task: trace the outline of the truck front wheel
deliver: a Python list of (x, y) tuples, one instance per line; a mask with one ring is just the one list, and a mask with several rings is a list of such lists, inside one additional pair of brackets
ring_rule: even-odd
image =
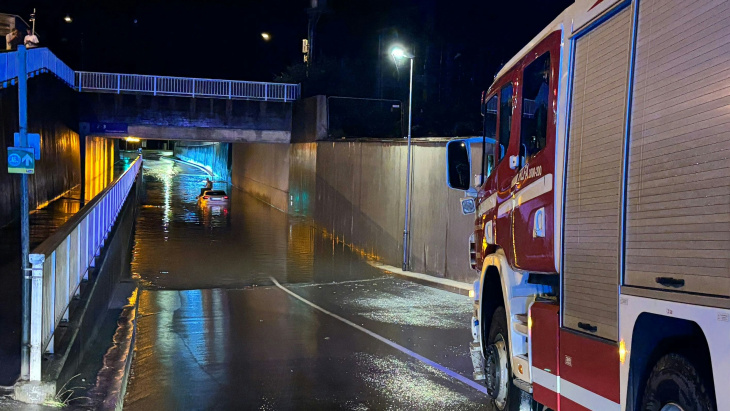
[(717, 410), (709, 391), (696, 367), (684, 356), (674, 353), (670, 353), (660, 358), (652, 370), (647, 382), (642, 401), (641, 410), (648, 411), (689, 411), (693, 410), (712, 411)]
[(512, 375), (509, 352), (509, 335), (506, 314), (504, 307), (497, 307), (493, 314), (485, 351), (485, 380), (488, 394), (491, 398), (494, 405), (498, 410), (520, 410), (522, 391), (512, 384)]

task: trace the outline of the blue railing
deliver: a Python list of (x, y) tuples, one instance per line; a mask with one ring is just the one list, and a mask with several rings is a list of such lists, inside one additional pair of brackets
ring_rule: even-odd
[(79, 91), (88, 92), (101, 92), (121, 94), (146, 94), (158, 96), (202, 97), (209, 98), (256, 100), (265, 101), (279, 101), (286, 102), (299, 99), (299, 84), (275, 83), (213, 79), (128, 74), (87, 72), (76, 72), (76, 86)]
[[(168, 96), (213, 98), (287, 102), (297, 100), (300, 96), (300, 84), (295, 84), (195, 78), (145, 75), (75, 71), (70, 68), (47, 48), (34, 48), (27, 51), (27, 64), (29, 77), (42, 72), (51, 72), (71, 87), (81, 92), (97, 92), (123, 94), (145, 94), (157, 96)], [(0, 53), (0, 88), (17, 82), (17, 52)]]
[[(45, 72), (49, 72), (55, 75), (69, 86), (74, 88), (75, 82), (75, 78), (74, 71), (56, 56), (47, 48), (32, 48), (27, 50), (27, 58), (26, 63), (29, 77)], [(17, 59), (18, 51), (13, 52), (0, 53), (0, 83), (13, 83), (17, 81)]]
[(31, 293), (30, 358), (30, 381), (39, 381), (41, 377), (41, 368), (43, 352), (53, 352), (55, 330), (61, 322), (69, 319), (69, 306), (74, 297), (80, 294), (80, 283), (86, 279), (115, 223), (141, 168), (142, 158), (138, 157), (123, 174), (67, 221), (52, 235), (31, 251), (29, 258), (32, 268)]

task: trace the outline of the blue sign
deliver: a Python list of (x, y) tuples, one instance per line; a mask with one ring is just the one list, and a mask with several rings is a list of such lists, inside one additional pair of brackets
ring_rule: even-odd
[(19, 147), (8, 147), (8, 160), (7, 158), (8, 166), (8, 173), (27, 174), (34, 174), (35, 162), (33, 148)]
[(100, 133), (123, 134), (128, 134), (128, 124), (124, 123), (89, 123), (89, 133)]

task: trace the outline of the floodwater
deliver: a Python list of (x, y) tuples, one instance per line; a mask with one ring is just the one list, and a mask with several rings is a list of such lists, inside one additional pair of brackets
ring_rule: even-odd
[(228, 191), (231, 204), (217, 208), (199, 206), (196, 198), (206, 176), (197, 168), (165, 158), (146, 158), (144, 172), (146, 195), (137, 222), (132, 273), (140, 285), (136, 351), (124, 407), (133, 410), (224, 409), (284, 410), (289, 409), (335, 409), (358, 410), (381, 409), (486, 409), (487, 397), (482, 390), (468, 384), (472, 370), (468, 351), (471, 302), (467, 297), (392, 277), (367, 264), (361, 255), (314, 229), (305, 217), (291, 217), (223, 183), (214, 186)]

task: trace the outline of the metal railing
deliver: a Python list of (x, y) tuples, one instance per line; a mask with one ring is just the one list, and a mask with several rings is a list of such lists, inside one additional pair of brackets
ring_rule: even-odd
[[(51, 72), (70, 86), (81, 92), (98, 92), (122, 94), (148, 94), (150, 95), (252, 100), (286, 102), (297, 100), (300, 96), (300, 84), (258, 82), (229, 80), (161, 76), (74, 71), (64, 63), (47, 48), (33, 48), (27, 50), (27, 66), (30, 77), (38, 73)], [(17, 51), (0, 53), (0, 86), (4, 83), (17, 81)]]
[(122, 175), (95, 197), (48, 238), (32, 251), (30, 257), (32, 276), (31, 291), (30, 368), (30, 381), (39, 381), (41, 377), (41, 363), (43, 353), (48, 352), (52, 353), (54, 349), (54, 333), (59, 324), (69, 319), (69, 306), (74, 297), (80, 294), (80, 286), (83, 280), (88, 279), (89, 269), (95, 266), (95, 259), (100, 253), (106, 239), (113, 227), (141, 168), (142, 158), (138, 157)]
[(274, 83), (177, 77), (127, 74), (88, 72), (77, 71), (76, 76), (76, 87), (78, 91), (89, 92), (104, 92), (120, 94), (124, 93), (139, 94), (147, 94), (163, 96), (199, 97), (229, 99), (238, 99), (287, 102), (299, 99), (300, 89), (299, 84)]
[[(66, 83), (69, 87), (74, 87), (75, 81), (74, 71), (56, 56), (47, 48), (32, 48), (27, 50), (27, 56), (26, 60), (28, 75), (30, 77), (43, 72), (50, 72)], [(11, 81), (17, 81), (18, 66), (17, 59), (18, 51), (10, 52), (0, 53), (0, 83)]]

